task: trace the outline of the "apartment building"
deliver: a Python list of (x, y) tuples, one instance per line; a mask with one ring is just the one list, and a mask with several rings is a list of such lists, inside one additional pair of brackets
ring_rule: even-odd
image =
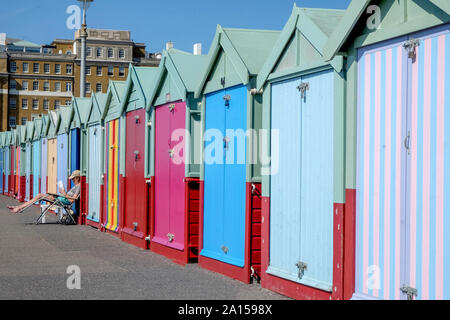
[[(27, 41), (7, 37), (0, 33), (0, 112), (1, 118), (0, 131), (8, 130), (42, 115), (63, 105), (71, 104), (72, 96), (80, 97), (80, 86), (81, 40), (77, 31), (73, 40), (61, 39), (56, 39), (49, 45), (40, 45)], [(86, 75), (86, 97), (90, 96), (92, 92), (106, 92), (110, 80), (127, 80), (129, 63), (140, 66), (158, 67), (160, 55), (147, 53), (144, 44), (131, 42), (130, 32), (124, 31), (93, 29), (88, 29)]]

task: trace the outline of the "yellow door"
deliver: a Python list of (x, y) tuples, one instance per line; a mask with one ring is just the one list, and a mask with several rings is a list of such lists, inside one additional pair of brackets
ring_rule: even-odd
[(48, 142), (48, 178), (47, 189), (49, 193), (53, 193), (56, 194), (57, 192), (57, 139), (49, 139)]

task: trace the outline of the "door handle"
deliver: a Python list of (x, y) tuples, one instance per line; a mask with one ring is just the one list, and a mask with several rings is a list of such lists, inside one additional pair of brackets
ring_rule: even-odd
[(410, 132), (407, 133), (409, 134), (405, 137), (404, 141), (404, 145), (408, 153), (409, 156), (410, 154)]

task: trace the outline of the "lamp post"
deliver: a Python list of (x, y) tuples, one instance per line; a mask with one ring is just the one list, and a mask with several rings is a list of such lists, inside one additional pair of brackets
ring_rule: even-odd
[(80, 97), (85, 97), (86, 71), (86, 40), (88, 36), (87, 32), (86, 17), (86, 12), (90, 5), (94, 0), (77, 0), (82, 3), (83, 7), (83, 20), (80, 32), (81, 44), (81, 56), (80, 69), (81, 67), (80, 74)]

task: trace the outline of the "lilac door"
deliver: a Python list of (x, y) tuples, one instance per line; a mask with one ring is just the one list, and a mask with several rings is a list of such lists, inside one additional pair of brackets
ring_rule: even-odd
[(178, 102), (161, 106), (156, 108), (155, 121), (155, 233), (154, 242), (173, 248), (180, 250), (184, 250), (185, 196), (184, 182), (185, 172), (185, 136), (184, 132), (186, 117), (186, 104), (182, 102)]
[[(416, 34), (379, 45), (360, 50), (358, 65), (358, 129), (356, 261), (356, 294), (361, 297), (369, 297), (381, 299), (450, 299), (450, 278), (444, 275), (444, 271), (450, 268), (450, 219), (448, 207), (450, 203), (450, 128), (450, 42), (449, 25), (424, 33)], [(414, 44), (409, 55), (404, 44)]]

